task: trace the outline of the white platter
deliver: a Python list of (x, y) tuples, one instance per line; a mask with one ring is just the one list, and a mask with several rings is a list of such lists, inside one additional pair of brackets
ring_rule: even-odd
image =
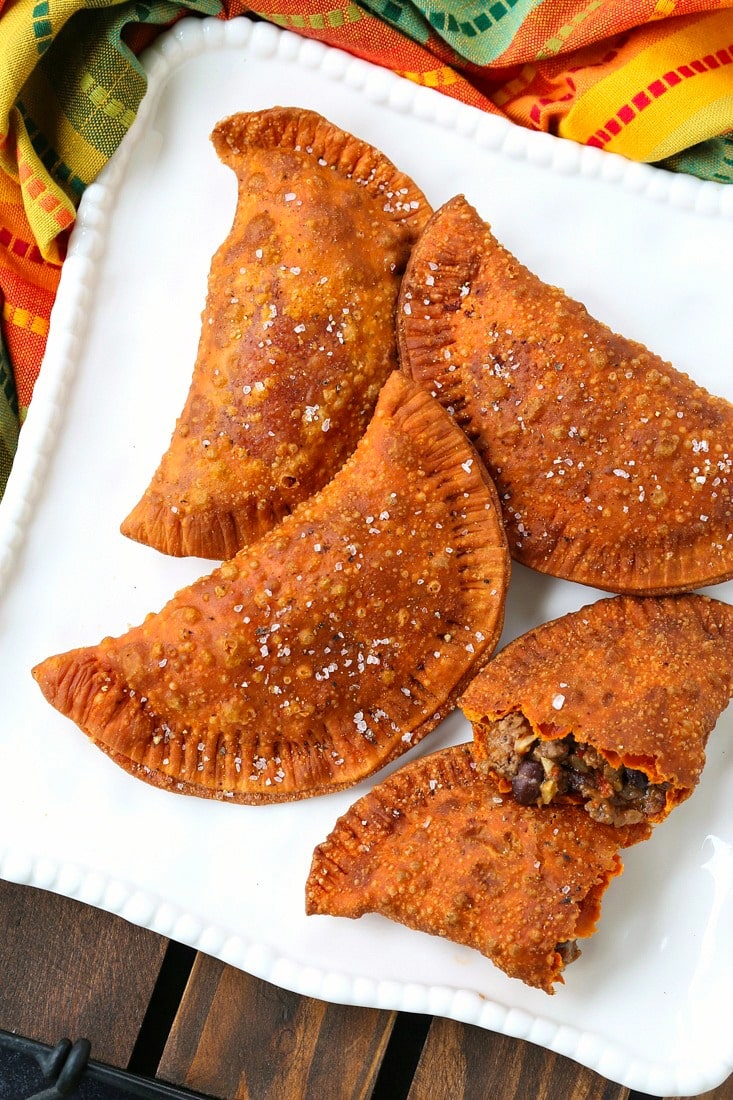
[[(123, 631), (211, 566), (208, 562), (171, 560), (121, 537), (117, 528), (157, 465), (189, 385), (211, 255), (229, 229), (235, 201), (235, 177), (218, 162), (207, 137), (216, 120), (232, 112), (280, 104), (308, 106), (380, 147), (425, 190), (434, 206), (463, 191), (520, 259), (548, 280), (560, 284), (613, 327), (648, 344), (712, 390), (733, 399), (729, 320), (733, 301), (733, 190), (669, 174), (513, 126), (314, 42), (242, 18), (229, 22), (187, 20), (165, 35), (145, 57), (150, 89), (136, 122), (100, 180), (86, 191), (55, 307), (47, 355), (0, 514), (0, 689), (4, 706), (0, 738), (0, 875), (89, 902), (295, 991), (329, 1000), (444, 1015), (539, 1043), (632, 1088), (660, 1095), (693, 1095), (716, 1086), (733, 1070), (733, 1032), (729, 1025), (733, 983), (733, 719), (728, 710), (710, 740), (708, 765), (697, 792), (645, 844), (626, 853), (626, 871), (606, 895), (601, 925), (553, 998), (508, 979), (478, 954), (371, 916), (352, 922), (304, 915), (303, 890), (313, 848), (365, 787), (291, 805), (237, 807), (160, 792), (130, 778), (44, 702), (28, 670), (43, 657)], [(512, 581), (504, 640), (600, 596), (597, 592), (516, 569)], [(455, 714), (409, 756), (469, 738), (468, 725)], [(731, 603), (733, 584), (713, 593)]]

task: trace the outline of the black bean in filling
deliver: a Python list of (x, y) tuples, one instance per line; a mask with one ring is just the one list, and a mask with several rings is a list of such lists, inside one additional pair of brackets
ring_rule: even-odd
[(492, 763), (503, 776), (511, 781), (513, 798), (522, 805), (548, 804), (558, 795), (573, 793), (581, 798), (589, 815), (599, 822), (616, 826), (636, 824), (661, 811), (665, 804), (668, 783), (652, 784), (644, 772), (624, 767), (614, 768), (590, 745), (577, 741), (572, 734), (560, 739), (547, 741), (537, 738), (523, 714), (514, 713), (496, 723)]
[(564, 967), (575, 961), (581, 954), (576, 940), (570, 940), (557, 943), (555, 949), (560, 954)]
[(527, 759), (518, 764), (517, 771), (512, 780), (512, 793), (516, 802), (522, 805), (531, 805), (541, 799), (541, 785), (545, 777), (544, 768), (538, 760)]

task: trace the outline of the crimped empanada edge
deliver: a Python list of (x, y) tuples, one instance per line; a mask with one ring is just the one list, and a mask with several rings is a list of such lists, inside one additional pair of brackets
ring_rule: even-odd
[[(398, 300), (397, 319), (398, 350), (402, 369), (433, 392), (477, 445), (483, 427), (464, 415), (465, 384), (448, 354), (454, 342), (452, 318), (461, 297), (461, 287), (471, 284), (487, 251), (507, 257), (518, 278), (525, 277), (542, 284), (542, 280), (497, 240), (490, 227), (463, 195), (456, 195), (433, 213), (410, 257)], [(700, 534), (691, 543), (675, 528), (651, 542), (642, 529), (639, 536), (611, 545), (608, 538), (590, 547), (577, 535), (565, 535), (561, 528), (554, 532), (547, 550), (538, 543), (527, 548), (510, 536), (514, 559), (544, 574), (582, 583), (611, 593), (656, 596), (673, 595), (724, 582), (733, 577), (733, 542), (724, 516), (725, 496), (721, 493), (719, 514), (699, 517), (706, 524), (705, 541), (711, 549), (701, 563)], [(652, 357), (657, 365), (717, 405), (723, 400), (709, 393), (684, 372), (666, 363), (640, 343), (613, 331), (608, 325), (590, 315), (584, 305), (562, 292), (569, 308), (583, 311), (586, 327), (596, 343), (621, 340), (626, 348)], [(414, 288), (413, 270), (426, 265), (441, 269), (441, 291), (419, 281), (419, 293)], [(460, 215), (462, 232), (442, 233), (443, 223)], [(449, 294), (445, 294), (446, 273)]]
[[(462, 513), (461, 525), (466, 529), (453, 532), (456, 572), (466, 553), (475, 553), (484, 566), (476, 570), (477, 576), (492, 576), (492, 584), (470, 583), (465, 588), (464, 606), (483, 616), (475, 625), (486, 634), (470, 646), (470, 657), (459, 644), (463, 662), (456, 664), (456, 672), (465, 667), (443, 700), (427, 707), (424, 721), (408, 729), (409, 743), (397, 735), (389, 752), (348, 779), (303, 789), (269, 787), (265, 796), (260, 789), (220, 794), (218, 786), (198, 786), (150, 765), (150, 739), (165, 726), (167, 714), (142, 713), (147, 701), (98, 658), (99, 647), (90, 647), (50, 658), (33, 671), (49, 702), (73, 720), (96, 743), (129, 770), (149, 782), (210, 797), (222, 797), (246, 803), (284, 801), (346, 788), (373, 774), (421, 740), (455, 709), (458, 697), (492, 653), (502, 629), (510, 563), (495, 488), (469, 441), (455, 426), (446, 412), (416, 383), (395, 370), (385, 388), (386, 393), (365, 436), (335, 478), (317, 495), (299, 506), (263, 539), (281, 542), (300, 521), (300, 514), (310, 515), (320, 496), (329, 508), (338, 503), (338, 484), (359, 475), (361, 451), (366, 447), (378, 455), (391, 441), (405, 439), (413, 451), (426, 459), (425, 485), (435, 476), (449, 503), (456, 490), (451, 479), (459, 474), (462, 491), (473, 481), (477, 512), (469, 519)], [(146, 744), (138, 761), (116, 746), (117, 733), (134, 730)], [(495, 541), (488, 545), (484, 540), (490, 530)], [(226, 756), (216, 767), (230, 767)], [(106, 724), (110, 737), (99, 737)], [(386, 470), (388, 454), (379, 459)], [(490, 523), (483, 523), (487, 510), (492, 518)], [(191, 739), (197, 740), (197, 731), (190, 730)], [(423, 686), (431, 694), (429, 679)], [(473, 502), (461, 503), (464, 510)], [(387, 420), (386, 431), (379, 422)], [(235, 776), (229, 786), (235, 788)]]
[(220, 159), (237, 173), (246, 147), (290, 149), (312, 157), (318, 166), (334, 170), (364, 189), (372, 198), (383, 200), (382, 211), (391, 220), (409, 227), (415, 238), (432, 214), (432, 209), (423, 192), (407, 174), (399, 170), (388, 156), (371, 143), (352, 134), (318, 113), (306, 107), (270, 107), (262, 111), (236, 113), (219, 121), (211, 133), (211, 140)]

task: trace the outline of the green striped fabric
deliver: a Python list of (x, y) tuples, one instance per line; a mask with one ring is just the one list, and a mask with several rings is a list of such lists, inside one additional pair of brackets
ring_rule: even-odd
[(712, 180), (721, 183), (733, 183), (733, 130), (729, 133), (706, 141), (682, 151), (674, 156), (660, 162), (660, 166), (676, 172), (687, 173), (700, 178)]
[(363, 6), (410, 37), (424, 44), (432, 30), (462, 57), (474, 65), (487, 65), (507, 49), (527, 16), (547, 0), (492, 0), (488, 3), (468, 2), (458, 5), (454, 3), (430, 0), (417, 0), (413, 3), (390, 0), (362, 0)]

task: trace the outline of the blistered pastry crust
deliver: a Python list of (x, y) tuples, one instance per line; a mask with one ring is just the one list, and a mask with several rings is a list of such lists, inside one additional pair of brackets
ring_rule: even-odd
[(376, 149), (306, 109), (275, 108), (235, 115), (218, 123), (212, 135), (215, 150), (238, 177), (238, 201), (232, 229), (212, 260), (198, 351), (189, 394), (168, 448), (143, 497), (122, 524), (123, 533), (169, 554), (226, 559), (267, 531), (299, 503), (324, 486), (352, 452), (371, 418), (380, 388), (397, 363), (394, 311), (400, 280), (413, 243), (430, 214), (430, 206), (414, 183)]
[(659, 821), (693, 792), (703, 768), (708, 737), (733, 694), (733, 607), (701, 595), (684, 595), (676, 597), (646, 598), (623, 596), (601, 600), (536, 628), (509, 643), (472, 682), (458, 703), (474, 728), (477, 754), (493, 756), (491, 749), (498, 732), (495, 723), (510, 713), (522, 713), (538, 738), (559, 739), (573, 733), (576, 740), (590, 745), (615, 768), (625, 767), (644, 772), (652, 784), (668, 784), (664, 807), (649, 820)]
[(159, 612), (121, 637), (46, 660), (33, 671), (46, 697), (127, 770), (156, 785), (187, 793), (249, 803), (293, 799), (350, 786), (414, 745), (447, 714), (477, 668), (490, 656), (502, 627), (509, 559), (495, 491), (473, 448), (439, 405), (419, 386), (396, 371), (384, 387), (375, 415), (356, 452), (328, 486), (255, 544), (178, 594)]
[(647, 594), (685, 591), (733, 577), (733, 405), (712, 395), (638, 343), (615, 334), (557, 288), (543, 283), (499, 244), (473, 207), (458, 195), (435, 213), (414, 251), (403, 283), (397, 315), (403, 365), (449, 409), (477, 448), (497, 484), (513, 558), (537, 570), (613, 592)]
[(307, 912), (353, 918), (374, 911), (417, 930), (441, 936), (479, 951), (512, 977), (552, 994), (554, 983), (562, 982), (563, 958), (558, 946), (593, 934), (600, 914), (601, 898), (611, 879), (623, 870), (617, 851), (648, 836), (647, 826), (616, 829), (593, 822), (578, 807), (544, 808), (519, 806), (482, 773), (471, 745), (458, 745), (406, 764), (356, 802), (337, 822), (329, 837), (315, 849), (306, 889)]

